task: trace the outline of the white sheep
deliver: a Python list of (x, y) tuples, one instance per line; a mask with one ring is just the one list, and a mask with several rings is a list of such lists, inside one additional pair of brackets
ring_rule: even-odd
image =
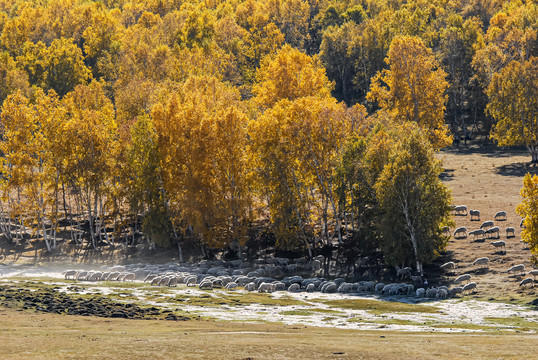
[(475, 239), (478, 237), (476, 236), (482, 236), (483, 239), (485, 235), (485, 230), (481, 229), (475, 229), (477, 230), (470, 231), (469, 234), (470, 235)]
[(300, 290), (300, 285), (298, 283), (294, 283), (292, 284), (288, 287), (288, 291), (291, 292), (299, 292)]
[(62, 274), (66, 280), (71, 279), (76, 279), (77, 271), (78, 270), (67, 270), (62, 273)]
[(316, 285), (313, 283), (309, 283), (306, 288), (306, 291), (309, 292), (314, 292), (316, 289)]
[(271, 283), (262, 282), (259, 286), (258, 288), (258, 292), (264, 292), (271, 293), (275, 291), (275, 285)]
[(410, 277), (412, 273), (412, 271), (411, 267), (398, 268), (400, 267), (396, 266), (396, 267), (397, 273), (397, 277), (400, 279), (402, 279)]
[(513, 272), (516, 273), (520, 273), (524, 272), (525, 269), (525, 265), (523, 264), (519, 264), (514, 266), (513, 266), (507, 270), (507, 273)]
[(275, 291), (282, 291), (286, 290), (286, 284), (282, 283), (284, 282), (277, 281), (272, 283), (275, 285)]
[(158, 276), (154, 277), (151, 281), (150, 285), (153, 286), (158, 286), (162, 278), (161, 276)]
[(480, 227), (481, 229), (485, 228), (489, 228), (494, 226), (494, 222), (492, 221), (486, 221), (482, 223)]
[(486, 257), (482, 257), (477, 259), (476, 259), (473, 264), (474, 265), (480, 265), (487, 268), (489, 264), (490, 259)]
[(497, 226), (494, 227), (490, 228), (486, 230), (486, 237), (489, 238), (491, 237), (489, 235), (497, 234), (495, 238), (500, 238), (500, 228)]
[(244, 287), (246, 291), (255, 291), (256, 289), (256, 284), (253, 282), (252, 282), (245, 284)]
[(351, 283), (343, 282), (345, 283), (341, 283), (337, 290), (337, 292), (341, 293), (345, 293), (352, 292), (353, 288), (353, 284)]
[(136, 278), (136, 274), (134, 273), (126, 273), (123, 279), (123, 281), (129, 281), (133, 282)]
[(468, 209), (466, 205), (458, 205), (454, 207), (455, 215), (461, 215), (466, 216), (468, 212)]
[(534, 279), (529, 277), (530, 278), (526, 278), (522, 280), (519, 284), (519, 286), (523, 286), (528, 284), (532, 284), (532, 287), (534, 287)]
[(474, 289), (477, 289), (477, 284), (476, 282), (472, 282), (463, 286), (462, 291), (462, 292), (469, 291), (469, 292)]
[(212, 281), (204, 280), (199, 285), (199, 289), (204, 290), (213, 290), (213, 285)]
[(442, 234), (445, 236), (450, 237), (451, 234), (449, 226), (444, 226), (442, 229)]
[(197, 282), (197, 277), (196, 275), (192, 275), (186, 278), (185, 277), (185, 282), (186, 286), (195, 286)]
[(455, 296), (457, 294), (461, 294), (463, 291), (463, 287), (455, 287), (451, 289), (450, 290), (449, 292), (451, 296)]
[(491, 246), (492, 245), (496, 248), (500, 248), (504, 250), (504, 253), (506, 253), (506, 247), (505, 241), (499, 240), (501, 241), (495, 241), (491, 242)]
[(86, 277), (88, 273), (87, 271), (81, 271), (83, 270), (79, 271), (78, 271), (76, 275), (76, 280), (85, 280)]
[(336, 284), (333, 282), (329, 282), (322, 287), (321, 292), (324, 293), (335, 293), (337, 290)]
[(503, 221), (507, 220), (507, 215), (506, 211), (500, 211), (495, 214), (494, 219), (496, 221)]
[(431, 288), (426, 291), (426, 297), (431, 298), (435, 298), (437, 296), (438, 290), (437, 288)]
[(238, 284), (234, 282), (229, 282), (225, 285), (225, 289), (230, 291), (238, 289), (237, 288)]
[(456, 267), (455, 263), (453, 262), (447, 262), (440, 266), (443, 270), (455, 269)]
[(470, 274), (464, 274), (459, 276), (454, 280), (455, 285), (456, 284), (458, 284), (464, 281), (470, 282), (471, 276)]
[(424, 297), (425, 293), (425, 289), (423, 288), (418, 288), (416, 291), (416, 297)]
[(384, 283), (379, 283), (377, 284), (376, 284), (374, 289), (375, 293), (381, 293), (385, 285)]
[(170, 282), (171, 278), (168, 276), (163, 276), (159, 282), (158, 285), (161, 286), (168, 286)]
[(538, 277), (538, 270), (536, 269), (534, 270), (529, 271), (529, 275), (532, 275), (534, 278), (535, 280), (537, 275)]
[(154, 278), (158, 276), (157, 274), (149, 274), (145, 277), (144, 282), (151, 282)]
[(449, 292), (445, 289), (438, 289), (438, 291), (436, 295), (436, 297), (443, 299), (445, 299), (447, 297), (448, 293)]
[(526, 227), (524, 223), (525, 222), (525, 218), (523, 218), (522, 220), (521, 218), (520, 227), (521, 228), (525, 228)]
[(471, 222), (473, 219), (473, 217), (477, 217), (478, 218), (474, 220), (480, 221), (480, 211), (478, 210), (474, 210), (472, 209), (469, 211), (470, 217)]
[(169, 281), (168, 284), (169, 287), (173, 287), (177, 286), (177, 285), (179, 282), (179, 280), (177, 276), (171, 276)]
[[(454, 232), (454, 237), (457, 238), (466, 238), (467, 236), (467, 228), (465, 227), (458, 227)], [(458, 234), (462, 234), (460, 235), (458, 237)]]
[(507, 227), (506, 230), (506, 234), (507, 238), (515, 237), (515, 228), (513, 227)]

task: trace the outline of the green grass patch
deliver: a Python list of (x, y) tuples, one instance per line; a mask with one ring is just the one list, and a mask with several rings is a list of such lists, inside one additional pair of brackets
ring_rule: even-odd
[(209, 306), (207, 307), (224, 305), (235, 306), (243, 306), (252, 304), (269, 305), (281, 306), (300, 305), (306, 305), (302, 301), (287, 297), (275, 298), (271, 297), (269, 294), (257, 293), (248, 293), (246, 294), (229, 295), (227, 294), (220, 294), (213, 296), (209, 294), (193, 295), (176, 295), (173, 299), (188, 305), (199, 306)]
[(483, 319), (486, 321), (494, 324), (498, 324), (511, 327), (523, 331), (538, 330), (538, 322), (533, 321), (517, 316), (514, 316), (505, 318), (493, 317), (487, 317)]
[(401, 312), (418, 313), (438, 313), (441, 309), (434, 306), (430, 306), (397, 302), (393, 302), (365, 299), (348, 299), (344, 300), (327, 300), (322, 302), (332, 307), (339, 308), (357, 310), (365, 310), (376, 314)]

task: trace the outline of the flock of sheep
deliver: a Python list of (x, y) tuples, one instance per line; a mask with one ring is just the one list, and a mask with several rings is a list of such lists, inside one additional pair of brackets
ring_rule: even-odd
[[(458, 227), (453, 234), (455, 239), (467, 238), (468, 235), (472, 235), (476, 241), (478, 236), (482, 236), (482, 239), (494, 236), (498, 240), (500, 237), (500, 227), (495, 225), (494, 221), (503, 221), (507, 221), (507, 215), (506, 211), (500, 211), (495, 214), (493, 221), (486, 221), (482, 223), (479, 229), (468, 232), (466, 227)], [(470, 215), (470, 221), (480, 221), (480, 211), (471, 209), (469, 211), (465, 205), (453, 206), (454, 215), (465, 216)], [(469, 283), (462, 288), (471, 284), (472, 288), (477, 288), (477, 284), (471, 281), (471, 274), (464, 274), (457, 277), (454, 281), (455, 285), (465, 281)], [(530, 270), (529, 275), (533, 277), (528, 277), (519, 282), (519, 286), (534, 285), (534, 281), (538, 274), (538, 270)], [(518, 264), (507, 269), (505, 273), (515, 273), (521, 275), (525, 275), (525, 264)], [(473, 266), (478, 266), (487, 269), (490, 261), (488, 257), (480, 257), (473, 262)], [(506, 254), (506, 242), (502, 240), (489, 242), (494, 248), (499, 249), (502, 253)], [(445, 270), (455, 270), (456, 266), (454, 262), (448, 262), (440, 266)], [(509, 238), (515, 237), (515, 229), (512, 227), (506, 227), (506, 237)], [(450, 231), (448, 227), (443, 228), (445, 234), (450, 235)], [(524, 223), (522, 219), (520, 226), (523, 227)]]

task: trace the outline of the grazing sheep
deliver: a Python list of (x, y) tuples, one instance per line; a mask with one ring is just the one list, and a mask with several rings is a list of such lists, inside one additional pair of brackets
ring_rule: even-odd
[(500, 228), (497, 226), (490, 228), (486, 230), (486, 237), (489, 238), (490, 238), (489, 234), (496, 234), (496, 237), (494, 238), (500, 238)]
[(385, 285), (384, 283), (379, 283), (375, 285), (375, 293), (380, 293), (378, 294), (382, 293), (382, 291)]
[(258, 288), (258, 292), (264, 292), (271, 293), (275, 291), (275, 285), (271, 283), (262, 282), (259, 286)]
[(108, 278), (108, 281), (116, 281), (121, 274), (122, 273), (115, 271), (117, 272), (111, 272), (111, 273)]
[(454, 208), (455, 214), (455, 215), (459, 215), (466, 216), (468, 212), (468, 209), (466, 205), (459, 205)]
[[(454, 232), (454, 237), (457, 238), (466, 238), (467, 236), (467, 228), (465, 227), (458, 227)], [(461, 235), (458, 235), (459, 234)]]
[(525, 228), (526, 227), (524, 223), (525, 219), (523, 218), (520, 223), (520, 228)]
[(321, 292), (324, 293), (335, 293), (337, 290), (336, 284), (333, 282), (329, 282), (322, 287)]
[(102, 272), (98, 271), (95, 272), (90, 275), (92, 276), (87, 277), (87, 280), (92, 281), (99, 281), (101, 280)]
[(149, 274), (145, 277), (144, 282), (151, 282), (154, 278), (158, 276), (157, 274)]
[(456, 266), (454, 262), (447, 262), (440, 266), (443, 270), (455, 269)]
[(490, 260), (486, 257), (483, 257), (476, 259), (473, 264), (474, 265), (481, 265), (487, 268)]
[(213, 290), (213, 285), (212, 281), (204, 280), (199, 285), (199, 289), (204, 290)]
[(129, 281), (133, 282), (136, 278), (136, 274), (134, 273), (126, 273), (123, 279), (124, 282)]
[(445, 236), (450, 237), (451, 235), (451, 234), (449, 226), (444, 226), (442, 229), (442, 234)]
[(162, 279), (162, 277), (161, 276), (157, 276), (151, 280), (151, 286), (158, 286), (160, 282)]
[(461, 294), (463, 291), (463, 287), (455, 287), (451, 289), (450, 290), (449, 292), (452, 297), (456, 295), (457, 294)]
[(514, 266), (513, 266), (507, 270), (507, 273), (513, 272), (516, 273), (520, 273), (524, 272), (525, 269), (525, 265), (523, 264), (519, 264)]
[(511, 227), (507, 227), (506, 230), (506, 237), (508, 238), (515, 237), (515, 228)]
[(538, 270), (534, 269), (536, 270), (533, 270), (529, 271), (529, 275), (532, 275), (534, 278), (535, 280), (537, 275), (538, 277)]
[(72, 279), (76, 279), (77, 271), (78, 270), (67, 270), (62, 273), (63, 277), (64, 275), (65, 280)]
[(185, 281), (186, 286), (195, 286), (197, 281), (197, 276), (193, 275), (186, 278)]
[(416, 290), (416, 297), (424, 297), (425, 293), (425, 289), (424, 288), (420, 288)]
[(438, 289), (438, 291), (436, 295), (437, 298), (444, 299), (447, 297), (448, 293), (449, 292), (445, 289)]
[(494, 226), (494, 222), (492, 221), (486, 221), (481, 224), (480, 229), (493, 227)]
[(464, 281), (470, 282), (471, 276), (470, 274), (464, 274), (459, 276), (454, 280), (455, 285), (456, 284), (458, 284)]
[(246, 291), (255, 291), (256, 289), (256, 284), (253, 282), (252, 282), (245, 284), (245, 286), (244, 287)]
[(110, 277), (111, 272), (104, 272), (101, 277), (101, 281), (108, 281), (109, 275)]
[(507, 215), (506, 211), (500, 211), (495, 214), (494, 219), (496, 221), (503, 221), (507, 220)]
[(477, 236), (482, 236), (483, 239), (485, 236), (486, 231), (482, 229), (477, 229), (472, 231), (471, 232), (470, 230), (469, 235), (472, 235), (475, 240)]
[(282, 291), (286, 290), (286, 284), (282, 282), (278, 281), (272, 283), (275, 285), (275, 291)]
[(173, 287), (177, 286), (177, 285), (179, 282), (179, 280), (177, 276), (171, 276), (169, 281), (168, 284), (169, 287)]
[(234, 282), (230, 282), (226, 284), (225, 289), (230, 291), (238, 289), (237, 288), (238, 284)]
[(168, 276), (163, 276), (159, 282), (158, 285), (161, 286), (168, 286), (170, 282), (170, 277)]
[(462, 288), (462, 293), (466, 291), (470, 291), (469, 292), (474, 289), (477, 289), (477, 284), (476, 282), (472, 282), (467, 284)]
[(314, 283), (309, 283), (306, 287), (306, 291), (308, 292), (312, 292), (316, 291), (316, 287)]
[(522, 280), (519, 284), (519, 286), (523, 286), (528, 284), (532, 284), (532, 287), (534, 287), (534, 279), (529, 277), (530, 278), (526, 278)]
[(352, 292), (353, 288), (353, 284), (345, 282), (343, 283), (341, 283), (337, 290), (338, 293), (345, 293)]
[(78, 271), (76, 275), (76, 280), (85, 280), (86, 277), (88, 273), (87, 271)]
[(123, 281), (125, 277), (127, 274), (128, 273), (121, 273), (117, 278), (116, 280), (119, 281)]
[[(480, 211), (478, 210), (473, 210), (472, 208), (469, 212), (471, 221), (475, 220), (480, 221)], [(473, 217), (476, 217), (476, 219), (473, 219)]]
[(373, 292), (375, 288), (375, 282), (373, 281), (367, 281), (364, 283), (364, 287), (365, 286), (367, 291), (369, 291)]
[(296, 283), (291, 284), (288, 288), (288, 291), (291, 292), (299, 292), (300, 290), (300, 285)]
[(504, 253), (506, 253), (505, 243), (506, 242), (501, 240), (499, 241), (495, 241), (491, 242), (491, 246), (492, 244), (495, 248), (499, 248), (503, 249)]
[(435, 298), (437, 296), (438, 290), (437, 288), (431, 288), (426, 291), (426, 297), (431, 298)]

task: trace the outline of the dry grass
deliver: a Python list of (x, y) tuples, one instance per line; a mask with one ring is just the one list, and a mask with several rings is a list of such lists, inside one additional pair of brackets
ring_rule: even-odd
[[(505, 271), (514, 264), (525, 264), (527, 271), (531, 268), (530, 253), (526, 245), (520, 241), (520, 217), (515, 210), (521, 199), (519, 193), (522, 186), (522, 178), (526, 172), (537, 173), (536, 169), (527, 167), (530, 157), (526, 152), (519, 150), (486, 147), (484, 148), (475, 145), (467, 149), (460, 150), (452, 149), (440, 152), (439, 157), (443, 160), (445, 169), (445, 184), (451, 188), (455, 204), (466, 205), (470, 209), (480, 210), (481, 216), (480, 221), (470, 221), (470, 216), (455, 216), (456, 227), (465, 226), (469, 231), (479, 228), (482, 222), (493, 219), (496, 212), (503, 210), (507, 212), (507, 221), (494, 221), (501, 230), (501, 240), (506, 241), (506, 254), (499, 252), (490, 243), (489, 239), (482, 242), (475, 241), (470, 237), (463, 239), (450, 239), (447, 256), (439, 259), (439, 263), (446, 261), (455, 261), (457, 269), (447, 274), (449, 283), (458, 275), (469, 273), (478, 284), (478, 291), (475, 297), (508, 301), (526, 302), (537, 297), (534, 288), (522, 289), (518, 286), (521, 276), (510, 276)], [(489, 270), (481, 270), (472, 264), (477, 258), (485, 256), (490, 259)], [(515, 227), (516, 236), (508, 239), (504, 230), (508, 227)]]
[(111, 319), (106, 321), (100, 318), (27, 313), (6, 309), (0, 309), (0, 350), (5, 359), (86, 359), (90, 358), (109, 359), (125, 358), (130, 359), (342, 359), (446, 359), (490, 358), (501, 359), (530, 359), (535, 357), (534, 351), (538, 343), (538, 337), (520, 334), (505, 334), (501, 335), (487, 334), (452, 334), (357, 331), (326, 328), (316, 328), (289, 326), (278, 324), (245, 324), (229, 322), (201, 321), (174, 322), (160, 321)]

